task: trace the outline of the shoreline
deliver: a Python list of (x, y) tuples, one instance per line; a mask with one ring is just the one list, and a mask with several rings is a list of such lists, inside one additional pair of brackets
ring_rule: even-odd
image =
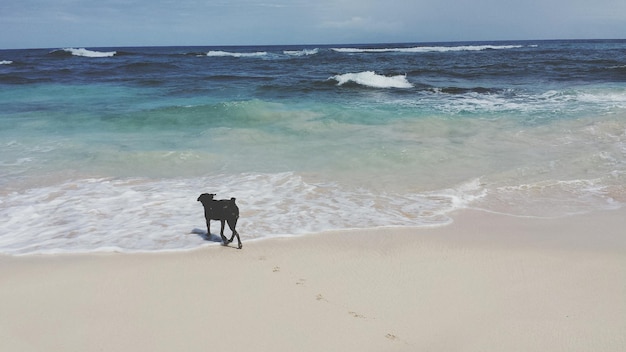
[[(405, 233), (421, 235), (427, 232), (436, 231), (449, 232), (442, 229), (456, 226), (457, 218), (464, 222), (473, 214), (489, 218), (510, 219), (517, 224), (532, 223), (542, 224), (559, 223), (566, 224), (568, 219), (582, 218), (613, 217), (610, 215), (622, 212), (626, 218), (626, 206), (612, 209), (598, 209), (594, 211), (578, 214), (549, 217), (528, 216), (511, 214), (478, 208), (461, 208), (445, 214), (449, 218), (449, 222), (418, 226), (381, 226), (366, 228), (349, 228), (326, 230), (293, 234), (283, 234), (264, 237), (242, 238), (242, 243), (258, 243), (266, 241), (289, 239), (300, 239), (305, 237), (353, 235), (364, 233), (370, 234), (375, 232), (396, 233)], [(125, 255), (174, 255), (206, 250), (218, 247), (224, 247), (219, 236), (215, 234), (216, 230), (212, 231), (211, 239), (207, 240), (204, 228), (194, 228), (187, 235), (191, 236), (195, 235), (203, 238), (204, 243), (194, 248), (166, 249), (155, 250), (149, 249), (144, 250), (126, 249), (114, 247), (103, 247), (87, 251), (71, 252), (58, 252), (54, 250), (14, 254), (0, 253), (0, 263), (3, 259), (10, 260), (14, 258), (38, 258), (42, 259), (57, 257), (88, 256)], [(578, 236), (573, 239), (586, 245), (598, 245), (592, 241), (588, 241), (583, 237)], [(496, 236), (490, 239), (496, 241), (504, 239), (509, 240), (514, 238)], [(225, 235), (230, 236), (230, 229), (225, 228)], [(458, 236), (457, 241), (471, 236)], [(613, 240), (619, 240), (620, 236), (612, 236)], [(606, 241), (607, 237), (602, 236), (601, 240)], [(549, 238), (536, 238), (541, 241)], [(467, 231), (467, 229), (462, 229), (458, 231)], [(220, 224), (214, 224), (219, 228)]]
[(457, 211), (451, 225), (427, 228), (387, 228), (337, 231), (299, 236), (246, 241), (241, 251), (233, 247), (211, 246), (184, 252), (152, 253), (99, 253), (48, 255), (0, 256), (0, 339), (8, 350), (32, 351), (97, 350), (137, 351), (205, 350), (212, 347), (222, 351), (272, 350), (277, 351), (413, 351), (418, 350), (451, 351), (505, 350), (510, 351), (622, 351), (626, 346), (626, 241), (623, 231), (626, 217), (626, 208), (555, 219), (521, 218), (473, 210)]

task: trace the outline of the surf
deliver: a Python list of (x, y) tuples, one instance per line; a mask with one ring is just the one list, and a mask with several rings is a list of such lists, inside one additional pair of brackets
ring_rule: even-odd
[(231, 52), (219, 50), (213, 50), (215, 51), (211, 51), (207, 52), (206, 56), (211, 57), (228, 57), (247, 58), (264, 57), (269, 55), (268, 52), (264, 51), (254, 52)]
[[(0, 51), (0, 60), (15, 62), (0, 65), (0, 106), (0, 224), (0, 253), (15, 254), (104, 251), (178, 251), (212, 245), (193, 230), (205, 228), (202, 207), (195, 201), (202, 192), (217, 193), (220, 198), (236, 197), (241, 209), (240, 231), (245, 241), (267, 237), (297, 235), (328, 230), (390, 226), (442, 226), (450, 223), (450, 211), (465, 207), (520, 216), (562, 216), (625, 205), (626, 101), (623, 62), (616, 54), (625, 49), (626, 41), (539, 41), (531, 42), (453, 43), (215, 47), (170, 47), (56, 50), (48, 49)], [(115, 51), (114, 58), (77, 58), (74, 54), (101, 55)], [(336, 52), (329, 48), (350, 48), (353, 52)]]
[(419, 46), (402, 48), (404, 47), (384, 48), (355, 48), (351, 47), (331, 48), (331, 50), (340, 53), (388, 53), (392, 52), (401, 53), (416, 53), (439, 52), (443, 53), (446, 52), (471, 51), (498, 50), (513, 49), (525, 47), (522, 45), (464, 45), (460, 46)]
[[(241, 212), (238, 228), (243, 240), (283, 236), (292, 236), (329, 230), (397, 226), (439, 226), (448, 224), (451, 220), (447, 215), (451, 211), (465, 206), (481, 196), (480, 184), (472, 182), (455, 190), (443, 190), (435, 192), (400, 194), (375, 193), (364, 189), (353, 190), (335, 183), (317, 183), (305, 180), (301, 175), (291, 172), (278, 173), (247, 173), (175, 179), (118, 178), (114, 179), (80, 179), (8, 194), (0, 205), (0, 218), (3, 222), (3, 235), (0, 244), (0, 253), (11, 255), (104, 252), (149, 252), (190, 250), (211, 244), (197, 234), (204, 226), (203, 208), (196, 200), (200, 192), (209, 191), (225, 197), (236, 197)], [(39, 225), (36, 232), (23, 223), (36, 218)]]
[(385, 76), (377, 74), (373, 71), (364, 71), (366, 72), (350, 73), (336, 75), (329, 78), (329, 80), (333, 80), (337, 81), (337, 85), (341, 86), (351, 82), (367, 87), (380, 88), (411, 88), (414, 86), (406, 79), (406, 75)]
[(61, 54), (66, 53), (70, 55), (75, 56), (92, 58), (96, 58), (113, 57), (118, 53), (115, 51), (105, 52), (89, 50), (84, 48), (63, 48), (65, 49), (60, 49), (52, 51), (51, 54)]
[(291, 56), (305, 56), (314, 55), (319, 53), (319, 48), (315, 48), (313, 49), (293, 50), (285, 50), (284, 49), (283, 54)]

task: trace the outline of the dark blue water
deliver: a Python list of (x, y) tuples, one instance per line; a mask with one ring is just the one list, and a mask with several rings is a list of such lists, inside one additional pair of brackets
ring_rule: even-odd
[(557, 83), (603, 83), (624, 82), (625, 41), (612, 40), (602, 41), (548, 41), (526, 42), (406, 44), (390, 44), (347, 46), (326, 46), (304, 47), (300, 46), (224, 47), (182, 47), (96, 48), (74, 53), (62, 49), (6, 50), (0, 51), (3, 61), (13, 61), (10, 65), (3, 66), (1, 84), (53, 83), (80, 84), (107, 83), (168, 88), (183, 95), (195, 91), (250, 88), (237, 93), (249, 94), (248, 98), (266, 90), (295, 89), (288, 97), (297, 92), (304, 93), (316, 92), (335, 93), (331, 85), (321, 84), (330, 76), (350, 72), (375, 71), (382, 75), (407, 74), (410, 82), (415, 84), (414, 92), (435, 88), (464, 89), (499, 89), (517, 87), (535, 87), (538, 82)]
[[(448, 224), (452, 210), (470, 207), (522, 216), (566, 216), (600, 209), (620, 207), (626, 200), (626, 40), (379, 44), (320, 46), (64, 48), (0, 51), (0, 227), (0, 253), (80, 252), (97, 250), (146, 251), (194, 248), (204, 244), (200, 237), (188, 234), (204, 222), (196, 194), (211, 192), (227, 198), (236, 196), (242, 209), (241, 232), (244, 239), (341, 229), (386, 226), (427, 226)], [(41, 220), (36, 236), (26, 222), (34, 218)]]

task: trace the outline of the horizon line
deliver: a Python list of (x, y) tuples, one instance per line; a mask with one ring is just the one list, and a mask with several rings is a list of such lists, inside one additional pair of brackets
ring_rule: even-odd
[(374, 45), (393, 45), (424, 44), (479, 43), (510, 42), (545, 42), (568, 41), (624, 41), (626, 38), (598, 38), (560, 39), (507, 39), (485, 40), (461, 40), (443, 41), (389, 42), (366, 42), (344, 43), (324, 43), (280, 44), (212, 44), (190, 45), (138, 45), (88, 46), (81, 45), (69, 46), (29, 47), (0, 48), (0, 51), (11, 50), (43, 50), (65, 48), (140, 48), (178, 47), (294, 47), (331, 46), (340, 45), (351, 46)]

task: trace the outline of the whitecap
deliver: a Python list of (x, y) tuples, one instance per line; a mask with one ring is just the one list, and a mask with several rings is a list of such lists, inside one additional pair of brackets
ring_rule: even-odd
[(365, 71), (366, 72), (340, 74), (330, 77), (329, 80), (336, 80), (339, 86), (343, 85), (349, 82), (353, 82), (365, 86), (377, 88), (411, 88), (414, 86), (406, 79), (406, 75), (401, 75), (389, 76), (379, 75), (372, 71)]
[(83, 48), (64, 48), (63, 51), (70, 53), (75, 56), (88, 57), (92, 58), (113, 57), (117, 53), (116, 51), (108, 52), (104, 52), (94, 51)]
[(286, 50), (282, 52), (286, 55), (293, 56), (303, 56), (314, 55), (319, 53), (319, 49), (317, 48), (313, 48), (315, 49), (305, 49), (297, 51)]
[(522, 45), (466, 45), (462, 46), (425, 46), (402, 48), (332, 48), (333, 51), (341, 53), (384, 53), (388, 52), (409, 53), (443, 52), (470, 51), (497, 50), (522, 48)]
[(255, 52), (243, 53), (233, 52), (223, 51), (217, 50), (219, 51), (209, 51), (206, 55), (206, 56), (213, 57), (263, 57), (268, 55), (268, 53), (264, 51), (260, 52)]
[(1, 62), (0, 60), (0, 65), (9, 65), (13, 63), (13, 61), (7, 60), (2, 60)]

